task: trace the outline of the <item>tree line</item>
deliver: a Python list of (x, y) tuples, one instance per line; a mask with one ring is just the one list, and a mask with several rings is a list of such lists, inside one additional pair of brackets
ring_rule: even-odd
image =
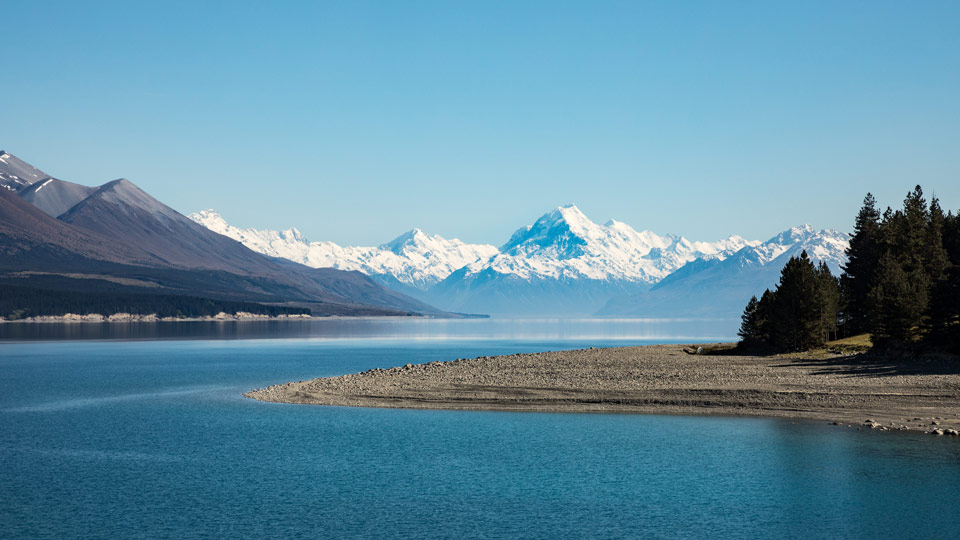
[(839, 278), (834, 277), (823, 263), (815, 266), (805, 252), (789, 261), (782, 270), (779, 283), (774, 290), (766, 290), (759, 300), (753, 296), (745, 308), (739, 333), (743, 346), (760, 346), (783, 350), (804, 350), (822, 345), (832, 338), (869, 332), (875, 348), (883, 349), (906, 348), (921, 350), (939, 350), (960, 353), (960, 214), (944, 213), (935, 196), (928, 204), (919, 185), (905, 197), (903, 208), (895, 211), (889, 207), (881, 213), (872, 194), (868, 193), (856, 218), (854, 232), (846, 252), (848, 259)]
[(282, 306), (275, 306), (243, 301), (228, 301), (189, 296), (116, 293), (89, 293), (41, 289), (17, 286), (3, 285), (0, 291), (0, 315), (9, 320), (16, 320), (34, 316), (60, 316), (70, 313), (81, 315), (94, 314), (109, 315), (120, 313), (143, 315), (155, 314), (159, 317), (193, 317), (214, 316), (221, 312), (230, 313), (244, 312), (272, 316), (287, 314), (310, 314), (310, 309)]

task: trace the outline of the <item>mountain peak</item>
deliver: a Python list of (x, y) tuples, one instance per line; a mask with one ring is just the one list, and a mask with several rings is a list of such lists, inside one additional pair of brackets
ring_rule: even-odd
[(295, 227), (290, 227), (281, 233), (285, 236), (292, 239), (294, 241), (300, 243), (309, 243), (309, 242), (299, 229)]
[(156, 217), (161, 217), (171, 220), (179, 220), (183, 218), (180, 214), (153, 197), (128, 180), (121, 178), (106, 183), (97, 188), (95, 192), (60, 217), (70, 222), (74, 214), (86, 212), (83, 207), (104, 205), (111, 205), (111, 211), (116, 212), (128, 213), (135, 210), (143, 211)]
[(580, 226), (589, 225), (596, 226), (576, 205), (572, 204), (558, 206), (554, 211), (547, 215), (557, 220), (562, 220), (573, 226), (576, 225)]
[(213, 209), (205, 209), (188, 216), (192, 218), (196, 216), (206, 219), (218, 221), (225, 221), (221, 214), (217, 211)]
[(583, 254), (583, 248), (587, 243), (586, 237), (591, 235), (591, 231), (596, 231), (600, 227), (590, 220), (575, 205), (560, 206), (539, 218), (533, 225), (524, 227), (516, 231), (508, 241), (501, 248), (501, 252), (532, 253), (544, 249), (548, 249), (555, 252), (559, 258), (568, 258), (577, 257)]
[(85, 186), (51, 178), (43, 180), (21, 188), (16, 194), (39, 208), (52, 217), (57, 217), (66, 212), (71, 208), (96, 192), (98, 188)]
[(397, 254), (401, 254), (406, 246), (411, 245), (421, 245), (431, 237), (418, 228), (414, 228), (379, 246), (382, 249), (388, 250)]
[(51, 178), (51, 176), (44, 172), (21, 160), (14, 155), (8, 152), (0, 150), (0, 188), (5, 188), (11, 191), (17, 191), (25, 187), (46, 179)]
[(126, 191), (130, 190), (143, 191), (132, 182), (124, 178), (117, 178), (100, 186), (100, 190), (104, 191), (108, 190), (119, 191), (123, 190)]
[(845, 235), (838, 231), (825, 229), (823, 230), (818, 230), (808, 223), (803, 225), (792, 227), (778, 234), (769, 240), (768, 243), (783, 245), (788, 245), (800, 243), (805, 243), (821, 237), (828, 238), (836, 238), (845, 239)]

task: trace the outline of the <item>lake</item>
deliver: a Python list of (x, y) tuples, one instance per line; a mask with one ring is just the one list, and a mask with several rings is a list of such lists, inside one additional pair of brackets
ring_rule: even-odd
[(750, 418), (361, 409), (260, 403), (241, 397), (243, 391), (281, 382), (453, 358), (586, 347), (730, 339), (729, 321), (573, 320), (482, 321), (344, 320), (220, 323), (173, 323), (166, 325), (0, 325), (0, 420), (0, 536), (7, 538), (704, 538), (940, 538), (960, 536), (960, 444), (953, 438), (841, 428), (823, 423)]

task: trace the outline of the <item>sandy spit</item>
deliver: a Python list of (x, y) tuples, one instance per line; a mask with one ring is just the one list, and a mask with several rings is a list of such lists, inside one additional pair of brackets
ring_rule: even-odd
[(804, 358), (777, 356), (720, 356), (688, 354), (681, 345), (656, 345), (652, 346), (577, 350), (476, 358), (407, 366), (277, 385), (245, 393), (247, 397), (268, 402), (392, 408), (635, 413), (769, 416), (820, 420), (867, 429), (919, 431), (955, 437), (960, 429), (960, 367), (955, 361), (937, 360), (908, 364), (874, 361), (867, 363), (852, 357)]

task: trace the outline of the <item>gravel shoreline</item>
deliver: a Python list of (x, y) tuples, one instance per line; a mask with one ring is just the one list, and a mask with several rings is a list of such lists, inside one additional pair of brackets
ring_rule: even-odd
[(767, 416), (822, 420), (844, 425), (886, 430), (909, 430), (956, 437), (960, 431), (960, 374), (955, 361), (943, 360), (907, 364), (873, 361), (867, 363), (851, 357), (744, 356), (688, 354), (681, 345), (655, 345), (651, 346), (577, 350), (476, 358), (414, 365), (277, 385), (245, 393), (246, 397), (269, 402), (391, 408), (634, 413)]

